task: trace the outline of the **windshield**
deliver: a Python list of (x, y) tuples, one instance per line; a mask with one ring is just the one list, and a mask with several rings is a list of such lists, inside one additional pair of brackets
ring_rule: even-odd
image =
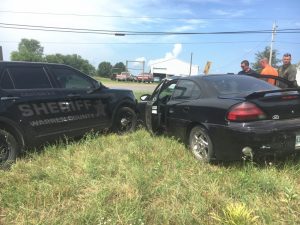
[(276, 90), (281, 89), (276, 86), (270, 84), (263, 80), (256, 78), (248, 76), (236, 75), (225, 75), (221, 76), (209, 76), (205, 77), (205, 79), (211, 87), (215, 89), (218, 94), (229, 94), (250, 93), (259, 91)]

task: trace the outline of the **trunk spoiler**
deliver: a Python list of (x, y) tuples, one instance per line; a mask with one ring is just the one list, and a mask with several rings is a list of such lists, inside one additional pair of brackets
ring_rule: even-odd
[(257, 98), (265, 97), (265, 95), (273, 93), (282, 93), (294, 91), (299, 93), (297, 93), (299, 96), (300, 92), (300, 88), (285, 88), (287, 89), (272, 90), (264, 91), (254, 92), (246, 96), (245, 97), (246, 100), (250, 99)]
[(294, 91), (298, 93), (297, 94), (295, 93), (292, 95), (300, 95), (300, 88), (285, 88), (287, 89), (269, 90), (265, 91), (261, 91), (253, 92), (247, 95), (240, 96), (234, 95), (219, 95), (218, 98), (223, 99), (227, 99), (244, 100), (248, 100), (258, 98), (265, 97), (265, 95), (275, 93), (282, 93)]

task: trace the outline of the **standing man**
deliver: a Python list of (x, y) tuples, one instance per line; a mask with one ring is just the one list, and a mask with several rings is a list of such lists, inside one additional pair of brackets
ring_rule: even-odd
[[(263, 75), (269, 75), (278, 76), (278, 74), (277, 70), (270, 65), (269, 64), (268, 59), (266, 58), (264, 58), (260, 60), (260, 64), (262, 68), (262, 70), (260, 74)], [(271, 79), (267, 79), (267, 82), (271, 84), (275, 85), (275, 81), (277, 80)]]
[[(281, 77), (288, 80), (292, 82), (297, 82), (296, 79), (297, 70), (295, 66), (291, 64), (291, 54), (289, 53), (287, 53), (283, 55), (283, 60), (282, 58), (283, 64), (283, 65), (279, 67), (278, 72), (279, 73), (279, 77)], [(286, 85), (282, 83), (279, 83), (278, 87), (285, 88), (286, 86)]]
[(257, 72), (251, 69), (249, 65), (249, 61), (248, 60), (244, 60), (241, 62), (241, 66), (242, 70), (239, 72), (237, 73), (240, 75), (244, 74), (247, 75), (257, 75)]

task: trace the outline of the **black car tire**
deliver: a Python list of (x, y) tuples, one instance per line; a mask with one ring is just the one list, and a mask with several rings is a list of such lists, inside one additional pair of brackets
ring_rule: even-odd
[(197, 160), (202, 161), (208, 163), (212, 161), (213, 155), (213, 145), (211, 140), (206, 129), (200, 126), (196, 126), (191, 129), (189, 136), (189, 147), (191, 151)]
[(122, 107), (120, 108), (119, 108), (116, 114), (113, 125), (113, 131), (119, 133), (131, 132), (135, 130), (137, 125), (137, 116), (135, 112), (132, 108), (128, 107)]
[(15, 162), (17, 157), (19, 153), (19, 148), (20, 148), (18, 143), (14, 136), (9, 132), (5, 130), (0, 129), (0, 168), (3, 169), (9, 169), (11, 165)]

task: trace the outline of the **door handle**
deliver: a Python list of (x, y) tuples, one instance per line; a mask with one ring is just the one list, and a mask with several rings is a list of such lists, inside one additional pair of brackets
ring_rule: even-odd
[(1, 97), (0, 100), (15, 100), (20, 99), (20, 97), (6, 96), (5, 97)]
[(69, 94), (68, 93), (67, 98), (79, 98), (80, 96), (80, 94)]
[(183, 108), (183, 112), (188, 113), (190, 109), (190, 107), (186, 106), (184, 107)]

